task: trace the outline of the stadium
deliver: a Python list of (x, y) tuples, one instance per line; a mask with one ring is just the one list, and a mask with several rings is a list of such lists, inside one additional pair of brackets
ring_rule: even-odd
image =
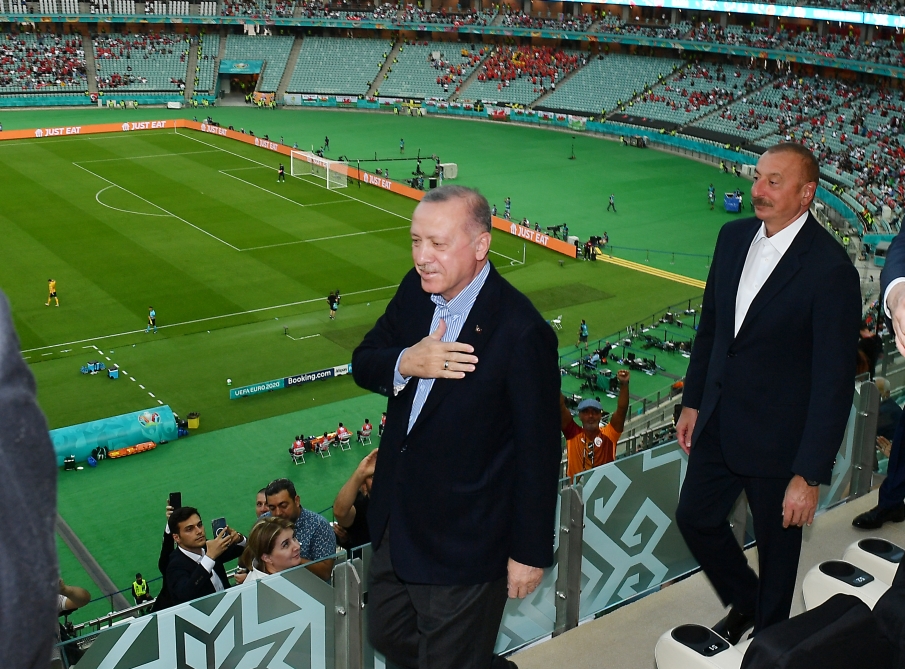
[[(660, 635), (683, 623), (712, 624), (723, 610), (676, 526), (676, 507), (687, 464), (674, 429), (718, 234), (725, 222), (753, 214), (751, 184), (759, 157), (778, 142), (801, 143), (817, 157), (821, 176), (810, 211), (860, 273), (862, 319), (881, 322), (879, 275), (905, 208), (902, 146), (905, 13), (898, 2), (815, 0), (796, 6), (753, 2), (570, 3), (564, 2), (371, 4), (282, 1), (0, 0), (1, 282), (58, 458), (57, 552), (62, 580), (88, 590), (90, 601), (60, 619), (70, 640), (57, 644), (51, 666), (392, 666), (368, 641), (367, 573), (372, 553), (338, 550), (326, 584), (304, 568), (153, 613), (135, 603), (135, 572), (145, 574), (152, 596), (160, 592), (161, 530), (170, 493), (246, 534), (257, 520), (250, 501), (270, 480), (293, 480), (304, 507), (333, 522), (333, 500), (371, 447), (332, 436), (339, 426), (378, 425), (388, 399), (359, 387), (351, 376), (352, 353), (386, 309), (412, 262), (411, 215), (425, 193), (444, 184), (478, 188), (494, 209), (490, 262), (530, 300), (557, 335), (562, 394), (573, 412), (583, 399), (598, 397), (605, 417), (621, 411), (617, 370), (632, 371), (625, 423), (612, 462), (569, 477), (564, 449), (557, 507), (555, 562), (532, 597), (508, 601), (494, 651), (529, 669), (567, 660), (577, 666), (650, 666)], [(874, 507), (890, 453), (876, 447), (879, 395), (870, 371), (855, 378), (855, 399), (829, 484), (821, 486), (820, 513), (805, 540), (793, 615), (811, 608), (801, 586), (811, 568), (867, 536), (905, 546), (902, 527), (888, 524), (868, 535), (851, 527), (851, 518)], [(887, 333), (875, 372), (890, 382), (892, 400), (903, 397), (905, 364)], [(755, 556), (752, 517), (741, 504), (732, 517), (738, 540)]]

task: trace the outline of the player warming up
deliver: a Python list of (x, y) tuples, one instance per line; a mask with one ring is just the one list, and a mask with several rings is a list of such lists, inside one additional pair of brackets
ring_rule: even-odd
[(56, 290), (56, 281), (53, 279), (48, 279), (48, 299), (44, 306), (50, 306), (51, 299), (55, 300), (55, 306), (58, 307), (60, 306), (59, 301)]
[(156, 312), (153, 307), (149, 306), (148, 325), (146, 329), (146, 333), (150, 332), (153, 327), (153, 333), (157, 333), (156, 318)]
[(281, 182), (285, 182), (285, 170), (284, 166), (281, 162), (279, 165), (278, 174), (278, 183)]

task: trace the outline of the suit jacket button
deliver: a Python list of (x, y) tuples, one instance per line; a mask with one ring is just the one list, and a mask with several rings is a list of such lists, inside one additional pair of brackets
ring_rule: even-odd
[(729, 352), (728, 354), (727, 352), (727, 357), (729, 358), (733, 358), (737, 355), (733, 352)]

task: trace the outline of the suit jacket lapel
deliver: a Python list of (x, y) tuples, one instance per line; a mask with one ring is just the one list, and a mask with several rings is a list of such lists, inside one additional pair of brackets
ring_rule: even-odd
[[(502, 278), (491, 264), (488, 276), (456, 341), (474, 346), (474, 353), (479, 359), (478, 365), (489, 363), (480, 357), (497, 324), (496, 313), (499, 307), (499, 296)], [(430, 414), (455, 387), (464, 381), (457, 379), (436, 379), (422, 409), (410, 433), (413, 436)]]
[(746, 330), (757, 315), (793, 278), (801, 268), (800, 256), (808, 251), (819, 226), (810, 214), (790, 246), (751, 303), (742, 326), (739, 331), (739, 336)]

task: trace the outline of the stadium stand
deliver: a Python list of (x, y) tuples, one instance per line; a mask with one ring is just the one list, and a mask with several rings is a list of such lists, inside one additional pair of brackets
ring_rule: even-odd
[(303, 41), (295, 69), (287, 90), (294, 93), (312, 93), (362, 95), (367, 92), (392, 47), (386, 40), (366, 39), (349, 39), (318, 37), (308, 37)]
[(628, 112), (633, 115), (653, 118), (682, 125), (687, 124), (748, 93), (761, 87), (770, 80), (770, 76), (762, 71), (727, 65), (699, 64), (681, 71), (666, 81), (643, 93), (640, 98), (632, 103)]
[(99, 89), (118, 89), (128, 91), (178, 92), (184, 89), (188, 43), (185, 38), (166, 34), (130, 34), (108, 33), (94, 38), (94, 46), (98, 72), (97, 79)]
[(190, 3), (186, 0), (155, 0), (145, 2), (145, 13), (149, 15), (188, 15), (190, 12)]
[(587, 32), (594, 22), (594, 16), (583, 14), (576, 16), (567, 16), (560, 18), (551, 18), (549, 15), (545, 18), (541, 16), (532, 16), (524, 12), (510, 12), (503, 17), (502, 26), (529, 28)]
[(217, 2), (210, 0), (203, 0), (199, 5), (199, 15), (204, 16), (218, 16), (217, 6)]
[[(25, 0), (6, 0), (9, 13), (25, 14), (29, 13), (29, 11)], [(0, 10), (2, 10), (1, 6)]]
[(214, 85), (217, 80), (217, 61), (220, 45), (220, 35), (215, 33), (200, 35), (199, 44), (200, 54), (197, 61), (196, 82), (194, 88), (195, 92), (212, 94), (214, 90)]
[[(592, 60), (577, 72), (566, 82), (544, 100), (544, 107), (556, 109), (567, 109), (585, 113), (596, 114), (616, 108), (617, 104), (629, 100), (647, 85), (653, 85), (661, 77), (665, 77), (684, 64), (681, 60), (668, 58), (636, 57), (620, 54), (614, 54)], [(604, 87), (599, 84), (603, 81), (607, 82)]]
[(0, 92), (8, 93), (21, 92), (44, 92), (57, 91), (78, 92), (87, 90), (86, 65), (82, 41), (79, 35), (68, 35), (63, 37), (22, 34), (5, 34), (0, 42)]
[(577, 52), (544, 47), (521, 46), (516, 48), (502, 46), (495, 49), (481, 65), (479, 74), (461, 93), (468, 100), (496, 101), (527, 105), (535, 100), (551, 88), (555, 90), (555, 83), (583, 64), (585, 56)]
[(406, 44), (399, 52), (398, 63), (394, 63), (387, 80), (381, 83), (379, 87), (382, 95), (410, 98), (430, 98), (445, 99), (458, 90), (487, 52), (485, 47), (473, 45), (469, 48), (459, 42), (419, 42)]
[(273, 92), (277, 89), (286, 66), (289, 54), (292, 48), (294, 38), (290, 36), (263, 36), (229, 35), (226, 39), (225, 59), (236, 60), (265, 60), (265, 65), (258, 87), (259, 92)]
[(481, 11), (473, 10), (465, 13), (449, 12), (444, 7), (438, 12), (430, 12), (411, 5), (407, 5), (403, 15), (402, 22), (406, 23), (429, 24), (440, 24), (457, 26), (468, 25), (478, 25), (483, 26), (490, 25), (496, 15), (496, 11)]
[(292, 17), (295, 9), (295, 2), (282, 0), (274, 3), (265, 0), (224, 0), (219, 13), (224, 16), (243, 16), (251, 18), (271, 18), (275, 17), (284, 18)]
[(733, 25), (722, 26), (711, 22), (701, 22), (694, 30), (692, 37), (695, 41), (710, 42), (735, 45), (752, 46), (758, 48), (780, 48), (785, 38), (783, 31), (765, 27)]

